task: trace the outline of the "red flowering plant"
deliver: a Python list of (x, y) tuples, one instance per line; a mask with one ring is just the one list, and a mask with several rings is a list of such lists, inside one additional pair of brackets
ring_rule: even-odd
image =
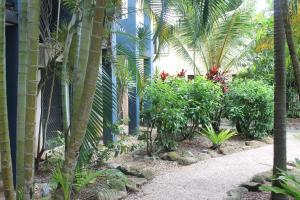
[(186, 70), (182, 69), (181, 71), (177, 73), (177, 77), (181, 78), (185, 77), (186, 74)]
[(227, 73), (225, 71), (223, 72), (220, 71), (218, 66), (214, 65), (216, 66), (214, 66), (207, 72), (206, 77), (208, 79), (213, 81), (213, 82), (221, 84), (223, 91), (223, 93), (226, 93), (228, 90), (227, 82), (228, 78), (227, 77)]
[(164, 82), (166, 80), (169, 75), (169, 73), (168, 73), (163, 70), (160, 75), (161, 78)]

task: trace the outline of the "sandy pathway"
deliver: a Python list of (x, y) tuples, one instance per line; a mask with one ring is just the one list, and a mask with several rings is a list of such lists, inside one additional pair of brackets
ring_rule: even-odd
[[(269, 145), (260, 148), (211, 159), (188, 166), (179, 168), (175, 170), (156, 177), (153, 181), (143, 187), (141, 191), (128, 197), (127, 200), (222, 200), (228, 190), (229, 190), (243, 182), (247, 181), (255, 174), (269, 170), (272, 168), (273, 152), (273, 145)], [(288, 160), (294, 160), (294, 158), (300, 158), (300, 141), (294, 137), (294, 132), (290, 131), (288, 134)]]

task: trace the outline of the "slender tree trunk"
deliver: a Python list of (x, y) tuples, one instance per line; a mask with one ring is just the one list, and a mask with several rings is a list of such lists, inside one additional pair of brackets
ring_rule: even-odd
[(27, 0), (21, 0), (21, 8), (19, 24), (19, 51), (18, 84), (18, 97), (17, 102), (18, 100), (17, 109), (17, 144), (16, 175), (16, 181), (17, 189), (19, 190), (23, 189), (24, 185), (24, 151), (25, 131), (26, 109), (26, 87), (28, 60), (28, 43), (27, 24), (28, 26)]
[[(285, 57), (285, 38), (284, 25), (282, 11), (282, 0), (275, 0), (274, 3), (274, 49), (275, 71), (275, 81), (274, 114), (274, 156), (273, 171), (274, 175), (278, 177), (280, 170), (286, 170), (286, 107), (286, 80)], [(271, 200), (284, 200), (288, 199), (285, 195), (273, 193), (272, 194)], [(280, 181), (273, 181), (273, 186), (280, 186)]]
[(39, 31), (40, 17), (40, 0), (31, 0), (28, 8), (29, 19), (27, 29), (28, 27), (29, 51), (29, 62), (27, 74), (27, 94), (26, 111), (25, 140), (24, 161), (24, 174), (25, 180), (24, 195), (26, 200), (32, 199), (34, 191), (33, 183), (34, 175), (34, 167), (35, 145), (35, 120), (36, 112), (37, 94), (38, 82), (37, 78), (38, 68), (39, 44), (39, 37), (40, 29)]
[[(78, 112), (74, 113), (74, 118), (72, 121), (74, 124), (74, 128), (71, 132), (70, 139), (68, 144), (68, 148), (65, 155), (65, 160), (62, 167), (63, 176), (68, 183), (71, 188), (74, 178), (75, 168), (77, 164), (80, 148), (84, 139), (89, 118), (89, 116), (92, 106), (94, 95), (96, 88), (97, 79), (99, 71), (102, 53), (101, 47), (104, 29), (105, 21), (105, 12), (106, 0), (97, 0), (95, 7), (95, 14), (93, 24), (91, 39), (91, 44), (89, 50), (88, 61), (85, 80), (81, 99), (79, 105)], [(58, 190), (54, 198), (59, 200), (64, 198), (63, 193)]]
[(64, 133), (68, 135), (68, 133), (70, 122), (70, 112), (69, 105), (70, 107), (69, 90), (69, 84), (68, 71), (68, 67), (69, 55), (72, 42), (75, 31), (75, 25), (77, 17), (77, 16), (76, 12), (74, 12), (71, 20), (68, 27), (68, 32), (66, 40), (64, 47), (63, 56), (62, 70), (61, 75), (62, 73), (62, 78), (61, 82), (62, 90), (61, 94), (62, 96), (63, 124)]
[(289, 12), (288, 0), (283, 0), (283, 8), (282, 6), (284, 23), (285, 33), (286, 37), (290, 55), (292, 63), (293, 71), (294, 69), (294, 74), (298, 91), (300, 97), (300, 69), (298, 57), (293, 38), (293, 33), (292, 31), (290, 19)]
[(6, 86), (6, 59), (5, 28), (5, 0), (0, 0), (0, 58), (0, 148), (1, 156), (0, 154), (3, 182), (5, 199), (12, 200), (16, 199), (15, 194), (13, 182), (12, 164), (11, 159), (11, 154), (10, 141), (8, 123), (7, 103)]
[(75, 70), (74, 77), (73, 98), (73, 108), (72, 119), (74, 114), (78, 112), (78, 105), (81, 99), (84, 83), (84, 77), (85, 77), (88, 60), (89, 51), (88, 50), (90, 46), (90, 39), (92, 27), (92, 17), (90, 13), (92, 4), (91, 0), (87, 0), (83, 2), (83, 14), (82, 25), (80, 41), (79, 60), (78, 65)]

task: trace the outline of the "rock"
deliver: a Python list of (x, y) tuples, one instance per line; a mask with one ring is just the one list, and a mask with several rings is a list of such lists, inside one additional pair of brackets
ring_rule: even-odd
[(193, 157), (179, 157), (178, 162), (177, 160), (178, 164), (183, 165), (190, 165), (195, 163), (198, 162), (198, 159), (197, 159)]
[(41, 191), (41, 195), (42, 197), (46, 197), (49, 196), (52, 190), (52, 189), (48, 183), (42, 183), (40, 186)]
[(144, 159), (147, 160), (152, 160), (154, 161), (158, 158), (154, 156), (149, 156), (148, 155), (144, 156)]
[(268, 137), (263, 138), (261, 141), (267, 144), (273, 144), (274, 143), (273, 138), (268, 136)]
[(257, 147), (261, 147), (263, 145), (262, 142), (256, 140), (252, 140), (250, 141), (246, 141), (245, 144), (246, 146)]
[(231, 146), (225, 146), (220, 148), (220, 152), (225, 155), (233, 154), (234, 153), (238, 152), (238, 151), (235, 147)]
[(219, 154), (215, 151), (209, 151), (208, 154), (213, 158), (221, 156), (219, 155), (221, 154)]
[(118, 179), (111, 179), (107, 181), (108, 185), (111, 189), (114, 189), (118, 191), (126, 191), (126, 185), (122, 180)]
[(152, 180), (154, 177), (155, 176), (152, 170), (148, 169), (144, 169), (143, 171), (142, 169), (142, 177), (143, 177), (148, 180)]
[(242, 148), (244, 151), (251, 150), (253, 148), (250, 146), (243, 146)]
[(246, 182), (241, 184), (241, 187), (247, 188), (249, 191), (254, 192), (260, 191), (259, 188), (262, 184), (254, 182), (253, 182), (249, 181), (251, 182)]
[(258, 174), (254, 176), (253, 176), (251, 180), (251, 182), (256, 182), (257, 183), (264, 184), (265, 182), (265, 177), (259, 174)]
[(179, 156), (177, 152), (173, 151), (172, 152), (168, 152), (163, 154), (161, 157), (161, 159), (166, 160), (173, 161), (177, 161), (180, 156)]
[[(271, 182), (272, 181), (272, 177), (273, 175), (272, 171), (265, 171), (267, 172), (263, 172), (255, 175), (252, 179), (254, 179), (255, 176), (259, 176), (259, 177), (264, 179), (265, 182)], [(257, 181), (252, 181), (255, 182)]]
[(223, 199), (224, 200), (241, 200), (241, 197), (239, 196), (229, 196)]
[(200, 153), (198, 157), (199, 161), (201, 161), (209, 159), (212, 157), (210, 154), (206, 153)]
[(133, 181), (129, 179), (128, 180), (127, 184), (126, 182), (126, 187), (127, 191), (134, 192), (138, 192), (139, 190), (136, 183)]
[(125, 174), (139, 177), (147, 178), (145, 179), (150, 180), (154, 178), (154, 174), (151, 170), (147, 169), (141, 169), (137, 167), (126, 165), (122, 165), (117, 168)]
[(103, 189), (98, 192), (97, 193), (97, 200), (119, 200), (123, 199), (127, 197), (127, 192), (125, 191), (119, 191), (112, 189)]
[(248, 193), (248, 189), (244, 187), (238, 187), (238, 188), (228, 191), (227, 194), (229, 197), (234, 197), (232, 198), (240, 199), (242, 195)]
[(120, 165), (121, 164), (115, 163), (107, 163), (106, 166), (110, 169), (117, 169)]
[(129, 177), (128, 180), (132, 182), (138, 187), (140, 187), (146, 183), (147, 183), (147, 179), (138, 177)]

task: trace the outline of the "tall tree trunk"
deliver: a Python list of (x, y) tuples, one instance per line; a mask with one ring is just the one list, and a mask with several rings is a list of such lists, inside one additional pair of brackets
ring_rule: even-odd
[(63, 54), (62, 73), (62, 81), (61, 79), (62, 90), (61, 94), (62, 96), (63, 124), (64, 133), (68, 135), (68, 133), (70, 122), (70, 112), (69, 105), (70, 107), (69, 88), (69, 87), (68, 67), (70, 50), (73, 39), (74, 34), (76, 30), (75, 26), (77, 18), (77, 15), (75, 11), (72, 16), (72, 18), (68, 26), (68, 30), (67, 37), (65, 42)]
[(5, 6), (6, 0), (0, 0), (0, 58), (0, 148), (1, 156), (0, 154), (2, 173), (5, 199), (12, 200), (16, 199), (15, 194), (13, 182), (12, 164), (11, 159), (11, 154), (10, 141), (8, 123), (7, 103), (6, 86), (6, 50), (5, 45), (6, 47), (5, 40)]
[(32, 199), (34, 191), (33, 185), (34, 171), (35, 142), (35, 123), (37, 96), (38, 81), (37, 79), (38, 67), (39, 45), (39, 35), (40, 31), (39, 27), (40, 21), (40, 0), (31, 0), (28, 8), (29, 19), (27, 29), (28, 27), (29, 51), (29, 62), (27, 74), (27, 100), (26, 105), (25, 140), (24, 161), (24, 174), (25, 180), (24, 195), (26, 200)]
[(92, 16), (90, 13), (92, 4), (92, 0), (87, 0), (83, 2), (83, 15), (81, 33), (80, 41), (79, 58), (78, 66), (76, 66), (73, 83), (73, 111), (72, 116), (73, 114), (78, 112), (79, 103), (81, 99), (84, 83), (84, 77), (85, 77), (88, 60), (89, 51), (88, 50), (90, 46), (90, 42), (92, 26)]
[[(286, 170), (286, 107), (286, 79), (285, 56), (285, 37), (283, 17), (282, 8), (282, 0), (275, 0), (274, 3), (274, 49), (275, 71), (275, 81), (274, 114), (274, 156), (273, 171), (274, 175), (278, 177), (280, 170)], [(272, 194), (271, 200), (284, 200), (288, 199), (285, 195), (273, 193)], [(273, 186), (280, 186), (280, 182), (276, 180), (273, 182)]]
[[(71, 132), (67, 150), (65, 154), (65, 160), (62, 167), (63, 176), (71, 188), (74, 179), (75, 167), (76, 167), (80, 149), (85, 135), (91, 109), (96, 88), (97, 79), (99, 71), (102, 53), (101, 47), (104, 29), (105, 21), (105, 12), (106, 0), (97, 0), (94, 13), (95, 13), (94, 17), (93, 24), (91, 39), (91, 44), (89, 50), (88, 61), (86, 73), (82, 95), (79, 105), (78, 112), (74, 113), (74, 118), (71, 122), (74, 124), (74, 128)], [(64, 198), (63, 193), (58, 190), (54, 198), (59, 200)]]
[(290, 55), (292, 63), (293, 71), (294, 69), (294, 74), (298, 91), (300, 97), (300, 69), (299, 62), (296, 49), (294, 44), (292, 28), (291, 29), (291, 25), (289, 13), (289, 9), (288, 0), (283, 0), (282, 11), (283, 9), (283, 16), (285, 32), (286, 37)]
[(28, 59), (28, 37), (27, 30), (28, 32), (27, 25), (28, 25), (27, 0), (21, 0), (21, 10), (19, 20), (19, 51), (18, 84), (18, 97), (17, 102), (18, 100), (17, 109), (17, 144), (16, 175), (16, 181), (17, 189), (20, 190), (24, 187), (24, 149), (25, 131), (26, 109), (26, 87)]

